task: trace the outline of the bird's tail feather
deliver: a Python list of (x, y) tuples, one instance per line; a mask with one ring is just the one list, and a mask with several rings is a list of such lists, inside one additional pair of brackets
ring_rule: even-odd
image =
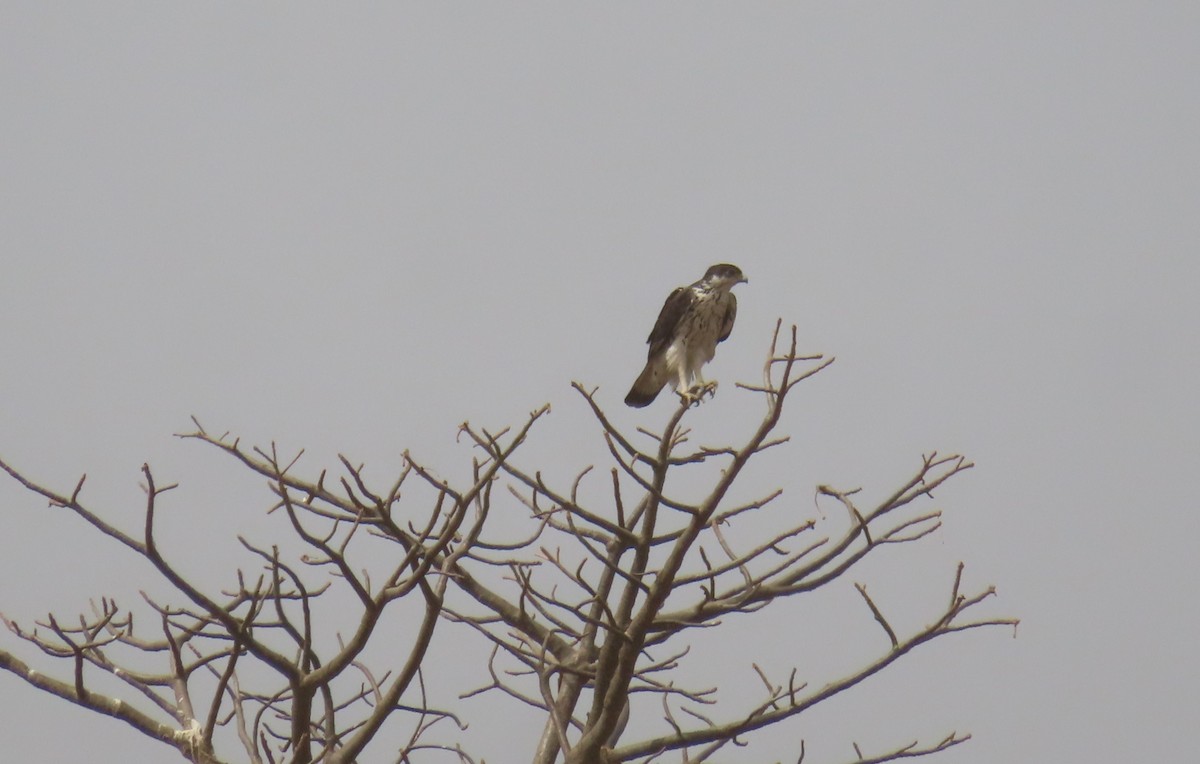
[(660, 364), (648, 362), (646, 366), (633, 385), (625, 399), (625, 403), (630, 406), (639, 408), (647, 406), (654, 401), (666, 382), (665, 368)]

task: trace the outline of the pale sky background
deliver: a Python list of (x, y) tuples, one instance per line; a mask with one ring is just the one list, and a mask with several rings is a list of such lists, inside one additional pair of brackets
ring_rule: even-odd
[[(1044, 761), (1188, 761), (1200, 705), (1196, 471), (1200, 462), (1197, 338), (1200, 327), (1200, 6), (1193, 2), (1010, 2), (998, 3), (354, 5), (0, 2), (0, 454), (43, 482), (66, 491), (87, 471), (85, 499), (130, 530), (140, 521), (139, 465), (148, 460), (162, 481), (177, 481), (166, 538), (218, 588), (245, 559), (235, 534), (271, 541), (266, 491), (213, 451), (172, 437), (194, 413), (211, 429), (307, 452), (311, 475), (343, 451), (386, 480), (406, 448), (449, 475), (461, 474), (470, 453), (453, 439), (462, 420), (499, 428), (549, 400), (555, 410), (530, 447), (548, 471), (567, 476), (597, 457), (595, 431), (568, 383), (594, 384), (622, 426), (663, 423), (669, 403), (635, 413), (620, 402), (644, 359), (644, 339), (667, 292), (724, 260), (745, 270), (737, 328), (708, 371), (725, 385), (692, 419), (712, 440), (742, 438), (761, 404), (732, 381), (756, 379), (775, 318), (800, 325), (801, 348), (838, 356), (834, 366), (798, 390), (783, 428), (795, 441), (757, 481), (809, 513), (816, 483), (883, 492), (906, 478), (924, 450), (963, 451), (979, 465), (937, 497), (947, 519), (937, 538), (883, 555), (810, 607), (781, 609), (769, 630), (730, 649), (731, 675), (745, 682), (752, 648), (773, 665), (822, 669), (821, 623), (845, 617), (869, 652), (882, 638), (850, 584), (863, 580), (903, 624), (918, 625), (942, 603), (957, 560), (966, 561), (968, 585), (999, 587), (988, 613), (1022, 618), (1017, 640), (1003, 629), (951, 637), (751, 748), (727, 751), (720, 762), (795, 761), (790, 745), (803, 736), (816, 764), (848, 762), (855, 739), (869, 752), (968, 730), (975, 740), (929, 761), (956, 764)], [(116, 545), (1, 481), (0, 610), (26, 624), (50, 610), (69, 617), (102, 593), (133, 606), (148, 570)], [(178, 755), (121, 724), (41, 694), (7, 673), (0, 675), (0, 736), (6, 761), (172, 762)], [(502, 701), (467, 706), (473, 749), (495, 763), (526, 761), (540, 728)], [(470, 682), (484, 679), (479, 641), (444, 646)], [(511, 749), (484, 747), (500, 728)], [(0, 644), (29, 656), (4, 632)]]

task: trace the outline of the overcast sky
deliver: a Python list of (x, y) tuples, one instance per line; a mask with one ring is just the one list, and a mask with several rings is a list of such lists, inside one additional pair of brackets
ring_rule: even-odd
[[(898, 551), (857, 576), (915, 625), (940, 602), (959, 559), (972, 586), (998, 586), (991, 613), (1021, 617), (1020, 632), (969, 633), (934, 645), (779, 737), (722, 761), (794, 761), (785, 741), (805, 737), (827, 763), (849, 761), (855, 738), (872, 749), (969, 730), (976, 737), (937, 762), (1187, 760), (1200, 704), (1196, 473), (1200, 457), (1197, 348), (1200, 216), (1200, 6), (1192, 2), (1007, 2), (315, 6), (311, 4), (0, 2), (0, 454), (42, 482), (67, 491), (87, 471), (90, 502), (130, 530), (140, 522), (139, 465), (181, 482), (171, 522), (192, 554), (211, 554), (214, 587), (230, 582), (238, 532), (269, 541), (265, 492), (213, 452), (173, 438), (195, 414), (211, 429), (307, 450), (310, 475), (344, 451), (386, 480), (406, 448), (447, 474), (461, 472), (470, 454), (453, 440), (460, 421), (502, 427), (549, 400), (555, 409), (531, 447), (560, 475), (586, 465), (595, 435), (569, 381), (591, 384), (623, 427), (661, 425), (670, 403), (635, 412), (620, 403), (644, 359), (644, 339), (668, 291), (726, 260), (745, 270), (737, 326), (708, 371), (724, 385), (692, 418), (712, 439), (741, 437), (761, 403), (731, 383), (756, 379), (775, 319), (798, 325), (802, 349), (836, 355), (836, 364), (800, 389), (783, 427), (795, 437), (778, 474), (758, 477), (808, 513), (816, 483), (883, 492), (907, 478), (923, 451), (963, 451), (979, 465), (937, 498), (947, 520), (937, 539)], [(102, 593), (133, 606), (148, 571), (116, 546), (5, 482), (0, 483), (0, 611), (27, 623), (51, 610), (70, 616)], [(174, 761), (174, 753), (115, 721), (85, 712), (0, 675), (0, 735), (7, 761)], [(820, 668), (819, 646), (794, 644), (786, 618), (762, 646), (778, 664)], [(864, 616), (848, 579), (825, 606)], [(490, 710), (515, 739), (535, 740), (499, 706)], [(479, 751), (495, 762), (528, 760), (525, 747)], [(791, 613), (809, 633), (820, 610)]]

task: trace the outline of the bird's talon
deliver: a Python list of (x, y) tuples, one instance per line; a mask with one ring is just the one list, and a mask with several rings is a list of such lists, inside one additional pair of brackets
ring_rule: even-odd
[(716, 386), (711, 383), (706, 383), (702, 385), (694, 385), (686, 391), (677, 391), (682, 403), (689, 407), (698, 407), (702, 402), (706, 394), (712, 394), (712, 388)]

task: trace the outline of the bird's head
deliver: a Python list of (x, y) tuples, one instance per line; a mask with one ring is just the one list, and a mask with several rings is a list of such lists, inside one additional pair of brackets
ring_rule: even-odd
[(705, 274), (704, 281), (710, 288), (721, 289), (729, 289), (739, 283), (748, 283), (741, 270), (735, 265), (723, 263), (711, 266)]

